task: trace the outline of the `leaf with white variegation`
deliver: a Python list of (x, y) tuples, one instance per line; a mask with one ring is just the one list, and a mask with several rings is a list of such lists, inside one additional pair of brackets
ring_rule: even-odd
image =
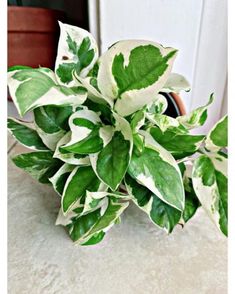
[(117, 189), (123, 178), (125, 174), (129, 164), (131, 158), (133, 143), (132, 131), (130, 125), (126, 120), (115, 113), (113, 114), (115, 121), (115, 129), (111, 134), (106, 141), (102, 150), (98, 153), (94, 154), (90, 154), (90, 159), (92, 166), (98, 177), (114, 191)]
[(9, 90), (10, 94), (19, 113), (22, 116), (29, 111), (41, 106), (50, 105), (65, 105), (76, 106), (82, 104), (86, 100), (87, 96), (87, 92), (85, 88), (79, 87), (70, 88), (62, 86), (57, 83), (55, 75), (50, 69), (44, 68), (32, 69), (34, 68), (26, 68), (24, 69), (16, 70), (8, 72), (8, 82)]
[(59, 140), (64, 136), (68, 129), (68, 120), (69, 116), (74, 112), (71, 106), (58, 107), (56, 106), (45, 106), (34, 109), (34, 122), (37, 132), (46, 146), (50, 149), (54, 151)]
[(73, 241), (79, 244), (84, 244), (89, 245), (88, 241), (95, 237), (99, 236), (100, 232), (104, 232), (104, 233), (112, 227), (123, 212), (127, 208), (129, 203), (127, 202), (122, 203), (109, 199), (107, 207), (103, 213), (102, 208), (98, 209), (80, 217), (74, 219), (72, 223), (68, 225), (70, 237), (71, 237)]
[(156, 141), (157, 142), (167, 150), (177, 159), (178, 159), (191, 155), (197, 151), (201, 145), (205, 137), (206, 136), (200, 135), (193, 135), (189, 134), (177, 133), (172, 130), (169, 129), (164, 132), (159, 128), (157, 127), (153, 127), (149, 129), (149, 131), (152, 136)]
[(165, 230), (170, 234), (175, 226), (179, 221), (181, 217), (181, 212), (177, 209), (169, 205), (163, 201), (144, 186), (139, 184), (131, 177), (127, 174), (125, 178), (125, 184), (129, 195), (131, 195), (134, 202), (139, 208), (146, 212), (152, 222), (156, 225)]
[(83, 204), (85, 200), (86, 191), (98, 191), (104, 189), (104, 186), (97, 177), (93, 170), (91, 166), (77, 166), (72, 172), (69, 176), (67, 180), (64, 188), (62, 197), (61, 202), (62, 209), (65, 214), (74, 207), (75, 203), (78, 204)]
[(61, 146), (63, 146), (69, 142), (71, 141), (71, 132), (69, 131), (58, 141), (55, 151), (53, 155), (54, 158), (57, 158), (66, 163), (70, 163), (68, 164), (83, 166), (90, 165), (90, 160), (88, 155), (78, 154), (73, 153), (62, 149)]
[(164, 132), (168, 129), (178, 129), (179, 126), (180, 128), (180, 124), (176, 119), (166, 115), (162, 114), (154, 114), (146, 113), (146, 117), (150, 122), (159, 127), (162, 132)]
[(82, 77), (86, 77), (88, 73), (93, 67), (98, 57), (98, 48), (96, 42), (91, 34), (87, 31), (83, 29), (70, 25), (59, 22), (60, 28), (60, 36), (56, 61), (55, 70), (57, 77), (58, 81), (62, 84), (72, 86), (76, 85), (76, 81), (73, 77), (73, 71), (75, 71), (77, 75)]
[(38, 152), (34, 152), (22, 154), (15, 156), (12, 159), (16, 166), (24, 170), (29, 173), (32, 177), (42, 183), (50, 183), (49, 178), (53, 176), (61, 166), (63, 164), (58, 159), (54, 159), (53, 157), (53, 153), (49, 151), (36, 151)]
[(215, 95), (211, 94), (208, 102), (206, 105), (199, 107), (188, 114), (181, 116), (177, 117), (178, 122), (188, 129), (191, 129), (196, 128), (202, 126), (205, 122), (207, 118), (207, 112), (209, 105), (213, 102), (214, 98), (214, 96)]
[(109, 48), (99, 59), (99, 68), (97, 78), (98, 87), (103, 96), (108, 97), (114, 100), (117, 99), (115, 105), (115, 110), (122, 116), (127, 116), (142, 108), (146, 105), (156, 100), (159, 91), (165, 83), (170, 73), (176, 54), (177, 50), (169, 47), (165, 48), (159, 44), (150, 41), (134, 40), (119, 41)]
[[(103, 127), (101, 131), (102, 123), (98, 115), (96, 112), (86, 109), (82, 109), (75, 112), (69, 119), (69, 124), (72, 135), (71, 136), (71, 140), (65, 145), (61, 147), (61, 149), (67, 151), (78, 154), (86, 154), (95, 153), (101, 150), (103, 146), (102, 133)], [(105, 127), (105, 131), (108, 126)]]
[(54, 177), (49, 178), (49, 180), (52, 184), (55, 191), (60, 195), (64, 194), (63, 193), (64, 187), (69, 176), (72, 171), (74, 170), (75, 166), (66, 163), (61, 166), (61, 168), (52, 176)]
[(197, 196), (202, 206), (205, 210), (209, 216), (222, 233), (227, 236), (227, 217), (228, 219), (227, 210), (227, 159), (217, 153), (212, 153), (207, 155), (202, 155), (194, 161), (192, 176), (192, 180), (194, 189)]
[(189, 82), (185, 79), (185, 77), (179, 74), (175, 73), (171, 73), (168, 78), (166, 82), (161, 90), (161, 92), (165, 92), (168, 93), (172, 92), (174, 93), (178, 93), (182, 90), (187, 92), (191, 90)]
[(35, 129), (31, 128), (31, 124), (30, 123), (22, 122), (16, 119), (12, 118), (8, 118), (7, 125), (10, 132), (18, 142), (27, 147), (34, 150), (39, 150), (43, 151), (44, 150), (48, 150), (47, 146), (45, 146), (45, 145), (38, 134)]
[(224, 148), (228, 146), (228, 116), (226, 115), (220, 119), (211, 130), (207, 136), (205, 141), (205, 145), (206, 149), (214, 152), (218, 151), (222, 148)]
[(183, 211), (182, 216), (180, 223), (184, 224), (188, 222), (194, 215), (199, 207), (200, 207), (200, 203), (197, 197), (193, 187), (192, 180), (192, 165), (190, 164), (184, 165), (184, 163), (180, 163), (181, 166), (182, 164), (184, 168), (183, 175), (183, 180), (185, 192), (185, 207)]
[(131, 199), (129, 195), (119, 192), (108, 192), (110, 191), (102, 192), (93, 192), (87, 191), (86, 193), (86, 197), (82, 214), (85, 214), (94, 210), (102, 206), (105, 206), (108, 200), (108, 198), (124, 200), (129, 200)]
[(182, 177), (178, 166), (175, 160), (171, 154), (154, 140), (152, 136), (148, 132), (144, 131), (140, 131), (140, 134), (144, 136), (145, 140), (145, 147), (140, 156), (134, 152), (133, 152), (130, 164), (128, 168), (128, 173), (138, 182), (147, 188), (163, 201), (173, 207), (181, 211), (184, 209), (184, 198), (185, 200)]
[(134, 113), (131, 117), (131, 121), (130, 126), (131, 124), (131, 128), (135, 134), (136, 133), (137, 133), (140, 128), (145, 124), (145, 109), (142, 109)]
[(158, 94), (157, 97), (156, 101), (155, 101), (147, 106), (147, 112), (151, 114), (163, 114), (166, 110), (168, 106), (168, 104), (167, 100), (164, 95), (160, 94)]

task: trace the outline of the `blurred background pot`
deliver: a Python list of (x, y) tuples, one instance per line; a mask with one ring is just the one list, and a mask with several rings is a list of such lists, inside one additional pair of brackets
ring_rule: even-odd
[(174, 118), (175, 118), (181, 115), (185, 115), (186, 113), (186, 111), (184, 103), (182, 99), (178, 94), (172, 92), (170, 93), (162, 93), (160, 94), (164, 95), (168, 102), (168, 107), (165, 113), (163, 114), (166, 114)]
[(33, 67), (43, 66), (44, 67), (48, 67), (53, 69), (56, 55), (59, 32), (58, 20), (63, 21), (64, 16), (64, 12), (62, 11), (50, 9), (33, 7), (13, 6), (8, 6), (8, 66), (19, 65), (25, 65)]

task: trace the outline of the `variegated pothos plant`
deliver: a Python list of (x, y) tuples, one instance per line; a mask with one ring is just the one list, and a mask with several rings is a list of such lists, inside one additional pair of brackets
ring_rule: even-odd
[(29, 111), (34, 112), (34, 123), (28, 123), (12, 118), (8, 118), (8, 127), (13, 136), (22, 144), (34, 151), (13, 157), (13, 162), (40, 182), (51, 184), (61, 199), (61, 206), (56, 223), (66, 227), (73, 241), (81, 245), (96, 244), (102, 240), (108, 229), (120, 221), (120, 216), (128, 206), (129, 202), (133, 202), (146, 213), (154, 224), (170, 233), (177, 224), (185, 224), (195, 213), (198, 207), (202, 206), (220, 231), (227, 235), (227, 116), (223, 117), (213, 128), (207, 136), (190, 134), (190, 130), (203, 125), (207, 117), (207, 109), (214, 99), (212, 94), (207, 104), (194, 110), (188, 114), (173, 118), (164, 114), (168, 102), (162, 93), (189, 91), (190, 87), (184, 76), (170, 72), (178, 50), (145, 40), (129, 40), (116, 42), (99, 58), (96, 42), (89, 32), (73, 26), (60, 23), (61, 32), (55, 68), (55, 72), (47, 68), (40, 67), (36, 69), (23, 66), (10, 67), (8, 75), (9, 92), (21, 117)]

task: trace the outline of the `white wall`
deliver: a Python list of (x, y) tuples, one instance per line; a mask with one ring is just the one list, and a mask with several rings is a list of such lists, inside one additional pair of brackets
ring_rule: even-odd
[(202, 129), (207, 130), (220, 116), (226, 78), (227, 68), (227, 4), (226, 0), (127, 0), (89, 0), (90, 14), (90, 28), (92, 33), (95, 34), (99, 42), (101, 52), (104, 52), (110, 45), (118, 40), (125, 39), (147, 39), (156, 41), (166, 46), (171, 46), (179, 49), (178, 56), (172, 71), (181, 73), (189, 80), (192, 85), (192, 89), (191, 93), (183, 93), (182, 96), (186, 106), (187, 110), (189, 110), (207, 102), (210, 93), (215, 91), (216, 101), (210, 111), (207, 126)]

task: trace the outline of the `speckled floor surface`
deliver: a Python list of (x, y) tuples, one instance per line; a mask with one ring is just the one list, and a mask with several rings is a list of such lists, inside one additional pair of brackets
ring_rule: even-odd
[[(216, 229), (207, 217), (203, 210), (199, 210), (196, 217), (182, 230), (180, 226), (169, 236), (151, 224), (145, 214), (132, 205), (127, 209), (122, 218), (122, 223), (113, 227), (102, 242), (94, 247), (75, 247), (62, 227), (54, 226), (56, 218), (58, 203), (58, 198), (51, 188), (38, 183), (25, 173), (13, 165), (9, 159), (8, 182), (8, 277), (9, 294), (81, 294), (205, 294), (227, 294), (227, 241)], [(9, 156), (26, 150), (13, 142), (15, 140), (9, 139)]]

